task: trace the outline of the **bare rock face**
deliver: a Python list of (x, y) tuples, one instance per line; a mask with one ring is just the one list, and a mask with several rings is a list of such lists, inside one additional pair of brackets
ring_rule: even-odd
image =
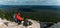
[[(36, 21), (28, 19), (30, 21), (34, 24), (31, 25), (26, 27), (24, 25), (23, 27), (23, 23), (25, 21), (22, 21), (22, 23), (19, 25), (16, 24), (18, 23), (8, 21), (6, 20), (2, 20), (0, 17), (0, 28), (40, 28), (40, 24)], [(7, 24), (3, 24), (7, 22), (8, 22)]]
[(58, 22), (58, 23), (53, 25), (50, 27), (48, 28), (60, 28), (60, 22)]
[(8, 27), (4, 24), (1, 24), (0, 27), (1, 28), (5, 28)]
[(0, 17), (0, 28), (6, 28), (7, 27), (4, 23), (2, 19)]

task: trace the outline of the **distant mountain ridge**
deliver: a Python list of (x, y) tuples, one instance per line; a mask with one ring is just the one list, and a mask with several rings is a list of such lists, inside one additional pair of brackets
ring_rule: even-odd
[[(60, 9), (60, 6), (47, 6), (35, 5), (0, 5), (0, 9), (1, 8), (4, 10), (12, 10), (12, 9), (16, 10), (20, 9), (22, 11), (27, 11), (27, 12), (30, 11), (28, 12), (39, 10), (51, 10), (56, 11)], [(29, 9), (30, 10), (28, 10), (28, 9)]]
[(39, 5), (0, 5), (0, 8), (23, 8), (27, 7), (30, 8), (28, 7), (35, 8), (44, 9), (42, 8), (47, 9), (54, 9), (57, 8), (55, 9), (60, 8), (60, 6), (50, 6), (46, 5), (48, 6), (45, 6), (41, 5), (43, 6)]

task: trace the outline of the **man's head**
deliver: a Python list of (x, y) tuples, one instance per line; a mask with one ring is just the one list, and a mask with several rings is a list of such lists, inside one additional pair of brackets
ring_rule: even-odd
[(18, 12), (16, 13), (20, 15), (20, 12)]

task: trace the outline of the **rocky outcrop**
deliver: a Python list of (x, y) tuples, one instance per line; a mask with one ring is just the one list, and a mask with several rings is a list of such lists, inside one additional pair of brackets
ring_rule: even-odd
[(33, 24), (27, 27), (23, 26), (23, 22), (24, 22), (23, 20), (22, 23), (19, 25), (16, 24), (18, 23), (8, 21), (4, 19), (3, 21), (0, 17), (0, 28), (40, 28), (40, 26), (39, 22), (33, 20), (27, 19), (33, 23)]
[(56, 23), (53, 23), (55, 24), (50, 27), (47, 28), (60, 28), (60, 22)]

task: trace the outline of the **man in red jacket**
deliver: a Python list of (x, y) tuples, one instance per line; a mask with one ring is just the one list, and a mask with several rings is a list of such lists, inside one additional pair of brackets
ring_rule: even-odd
[(18, 11), (15, 15), (15, 22), (19, 24), (21, 24), (21, 23), (23, 19)]

